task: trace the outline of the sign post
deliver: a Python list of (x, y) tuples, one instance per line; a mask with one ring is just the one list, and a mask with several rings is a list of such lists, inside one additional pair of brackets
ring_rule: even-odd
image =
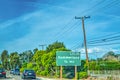
[(66, 51), (57, 51), (56, 54), (56, 62), (57, 66), (60, 66), (60, 79), (62, 80), (62, 66), (75, 66), (75, 80), (77, 80), (77, 66), (80, 66), (81, 64), (80, 56), (80, 52), (76, 52)]
[(60, 80), (62, 80), (62, 66), (60, 66)]
[(75, 66), (75, 80), (77, 80), (77, 66)]

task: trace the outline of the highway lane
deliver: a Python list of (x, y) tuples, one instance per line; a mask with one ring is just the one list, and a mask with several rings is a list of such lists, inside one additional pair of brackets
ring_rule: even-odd
[(22, 79), (21, 76), (22, 75), (14, 75), (9, 73), (11, 72), (7, 71), (6, 74), (6, 78), (0, 78), (0, 80), (57, 80), (59, 79), (52, 79), (40, 77), (38, 77), (35, 79)]
[(21, 76), (22, 75), (14, 75), (9, 73), (11, 72), (7, 71), (6, 74), (6, 78), (0, 78), (0, 80), (42, 80), (44, 80), (39, 78), (33, 79), (22, 79)]
[(12, 79), (14, 80), (43, 80), (38, 78), (34, 79), (22, 79), (21, 76), (22, 75), (13, 75), (14, 78)]
[(7, 71), (6, 74), (6, 78), (1, 78), (0, 76), (0, 80), (14, 80), (13, 76), (10, 75), (9, 71)]
[(10, 75), (12, 78), (12, 80), (41, 80), (43, 80), (39, 78), (33, 79), (22, 79), (21, 76), (22, 75), (16, 75), (10, 74)]

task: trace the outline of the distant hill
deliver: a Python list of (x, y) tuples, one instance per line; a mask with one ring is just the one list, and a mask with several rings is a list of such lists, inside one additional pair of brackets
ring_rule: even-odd
[(109, 52), (104, 55), (103, 55), (102, 59), (104, 60), (111, 61), (120, 61), (120, 54), (116, 54), (112, 51)]

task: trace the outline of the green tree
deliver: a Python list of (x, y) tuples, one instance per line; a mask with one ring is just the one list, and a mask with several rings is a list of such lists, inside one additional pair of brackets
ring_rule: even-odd
[(33, 50), (34, 54), (38, 51), (38, 48), (36, 48)]
[(64, 44), (64, 43), (56, 41), (57, 42), (53, 42), (55, 43), (49, 45), (46, 49), (46, 51), (47, 53), (55, 49), (64, 48), (66, 48)]
[(103, 56), (103, 60), (108, 61), (118, 61), (118, 59), (114, 52), (112, 51), (110, 51)]
[(46, 51), (40, 50), (36, 51), (36, 52), (33, 57), (33, 61), (34, 65), (37, 65), (33, 67), (37, 72), (37, 74), (39, 74), (45, 76), (52, 76), (56, 75), (56, 74), (58, 67), (56, 65), (56, 51), (68, 51), (68, 49), (66, 49), (63, 43), (59, 42), (53, 42), (55, 43), (51, 44), (48, 46)]
[(20, 58), (20, 60), (21, 64), (26, 63), (28, 63), (32, 61), (33, 56), (33, 52), (31, 50), (27, 50), (27, 51), (22, 52), (24, 53), (19, 54)]
[(19, 54), (16, 52), (12, 52), (10, 55), (10, 64), (12, 69), (17, 67), (21, 67), (20, 66)]
[(106, 54), (110, 55), (115, 56), (115, 53), (112, 51), (110, 51)]
[(39, 50), (37, 51), (36, 52), (33, 57), (33, 63), (37, 66), (35, 67), (39, 67), (39, 71), (42, 71), (43, 69), (42, 61), (41, 61), (43, 57), (44, 54), (45, 56), (46, 52), (45, 51)]
[(6, 50), (4, 50), (1, 55), (1, 59), (2, 65), (5, 69), (8, 69), (9, 65), (9, 58), (8, 51)]

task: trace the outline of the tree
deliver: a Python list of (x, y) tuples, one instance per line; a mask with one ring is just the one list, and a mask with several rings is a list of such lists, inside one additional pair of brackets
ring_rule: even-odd
[(65, 48), (65, 47), (64, 43), (56, 41), (57, 42), (53, 42), (55, 43), (49, 45), (46, 49), (46, 51), (47, 53), (55, 49), (64, 48)]
[(115, 56), (115, 53), (112, 51), (110, 51), (106, 54), (113, 56)]
[(1, 55), (1, 61), (4, 68), (7, 69), (9, 65), (8, 66), (9, 62), (9, 58), (8, 51), (6, 50), (4, 50)]
[(112, 51), (110, 51), (103, 56), (103, 60), (110, 61), (118, 61), (118, 60), (114, 52)]
[(41, 50), (39, 50), (37, 51), (36, 52), (33, 57), (33, 63), (37, 66), (35, 67), (39, 67), (39, 71), (42, 71), (43, 69), (43, 65), (41, 60), (42, 60), (44, 54), (45, 56), (46, 52)]
[(69, 51), (69, 50), (65, 48), (64, 44), (60, 42), (53, 42), (55, 43), (51, 44), (48, 46), (46, 51), (40, 50), (36, 51), (36, 52), (33, 57), (33, 63), (37, 66), (34, 66), (35, 72), (36, 70), (38, 75), (39, 74), (43, 76), (54, 76), (56, 74), (58, 66), (57, 68), (56, 63), (56, 51)]
[(20, 67), (20, 63), (19, 56), (18, 52), (12, 52), (10, 55), (10, 64), (12, 69), (18, 67)]
[(36, 48), (33, 50), (34, 54), (38, 51), (38, 48)]
[(33, 54), (31, 50), (29, 50), (25, 52), (27, 57), (27, 61), (28, 63), (32, 61)]
[(22, 52), (24, 53), (19, 54), (20, 58), (20, 61), (23, 65), (24, 62), (28, 63), (32, 61), (33, 55), (32, 51), (31, 50), (27, 50), (27, 51)]

